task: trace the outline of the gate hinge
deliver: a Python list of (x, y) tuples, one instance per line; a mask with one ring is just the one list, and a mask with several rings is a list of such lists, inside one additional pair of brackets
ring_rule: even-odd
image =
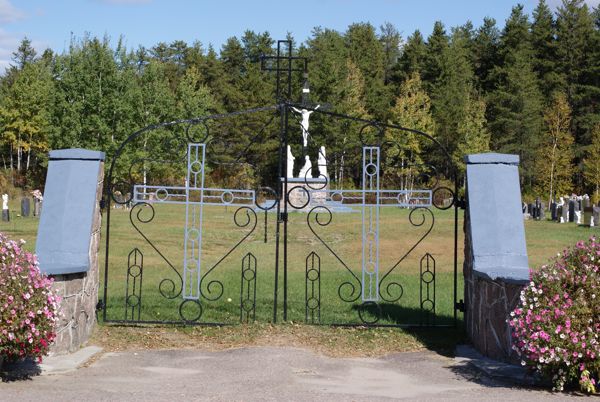
[(101, 198), (99, 204), (100, 209), (103, 210), (104, 210), (106, 206), (106, 202), (105, 198)]
[(465, 210), (467, 206), (467, 202), (465, 198), (461, 198), (456, 200), (456, 204), (460, 209)]
[(287, 222), (288, 220), (288, 213), (286, 212), (280, 212), (279, 217), (279, 221), (282, 222)]
[(104, 301), (101, 299), (99, 299), (98, 303), (97, 301), (96, 310), (98, 311), (103, 310), (105, 306), (104, 305)]
[(465, 304), (463, 299), (460, 300), (460, 301), (455, 304), (455, 308), (461, 312), (465, 313)]

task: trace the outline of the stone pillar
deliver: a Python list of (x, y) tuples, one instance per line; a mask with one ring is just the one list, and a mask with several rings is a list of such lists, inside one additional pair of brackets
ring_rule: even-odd
[(98, 302), (99, 273), (98, 256), (101, 223), (100, 202), (102, 196), (104, 169), (104, 152), (78, 149), (50, 151), (47, 178), (44, 193), (44, 206), (40, 219), (36, 249), (41, 270), (54, 278), (54, 285), (62, 299), (60, 308), (63, 315), (57, 325), (57, 336), (50, 350), (51, 354), (69, 353), (78, 350), (88, 339), (96, 323), (96, 306)]
[(529, 282), (529, 271), (521, 206), (521, 198), (518, 171), (519, 156), (489, 153), (485, 154), (468, 155), (465, 159), (467, 164), (467, 207), (464, 220), (465, 242), (464, 276), (465, 282), (465, 320), (467, 333), (475, 348), (486, 357), (514, 363), (518, 360), (512, 349), (512, 335), (507, 320), (518, 302), (521, 289)]

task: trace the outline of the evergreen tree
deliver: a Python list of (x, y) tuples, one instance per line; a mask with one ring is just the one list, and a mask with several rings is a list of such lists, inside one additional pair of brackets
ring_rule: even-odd
[(352, 61), (360, 70), (365, 82), (365, 100), (367, 111), (377, 119), (383, 120), (389, 109), (389, 96), (384, 85), (385, 67), (385, 60), (384, 49), (381, 42), (377, 38), (374, 27), (367, 23), (357, 23), (349, 26), (345, 34), (345, 39), (349, 52), (349, 56)]
[(490, 150), (490, 134), (487, 127), (487, 121), (485, 117), (486, 106), (484, 101), (475, 95), (468, 99), (465, 105), (464, 118), (460, 120), (457, 129), (457, 136), (458, 136), (456, 148), (453, 155), (454, 165), (458, 167), (459, 173), (463, 174), (465, 170), (464, 161), (464, 155), (487, 152)]
[[(422, 78), (428, 93), (434, 93), (438, 83), (441, 78), (446, 60), (443, 59), (447, 51), (449, 44), (449, 39), (446, 33), (444, 26), (440, 21), (436, 21), (432, 33), (427, 40), (426, 49), (423, 66)], [(463, 41), (461, 45), (463, 51), (467, 52), (467, 43)]]
[(597, 124), (592, 131), (592, 140), (585, 153), (585, 157), (583, 161), (583, 171), (586, 185), (594, 191), (594, 195), (592, 198), (594, 203), (598, 203), (600, 200), (600, 124)]
[(500, 33), (496, 25), (496, 21), (491, 18), (484, 18), (483, 24), (476, 32), (473, 42), (473, 65), (478, 89), (484, 94), (490, 93), (495, 88), (496, 82), (493, 76), (494, 69), (498, 64), (498, 50), (500, 37)]
[(581, 146), (589, 144), (591, 128), (600, 120), (599, 109), (600, 89), (598, 79), (598, 59), (593, 57), (598, 54), (598, 46), (597, 35), (594, 29), (594, 22), (587, 5), (581, 0), (563, 0), (562, 6), (558, 9), (557, 18), (557, 51), (560, 71), (564, 78), (566, 95), (573, 112), (572, 129), (577, 146), (576, 153), (579, 154)]
[(386, 85), (390, 83), (392, 79), (393, 71), (394, 67), (397, 63), (400, 55), (400, 49), (401, 35), (391, 22), (387, 22), (380, 27), (380, 32), (379, 39), (383, 46), (384, 54), (384, 82)]
[(532, 185), (534, 177), (533, 165), (535, 157), (535, 151), (539, 143), (542, 120), (542, 102), (537, 79), (533, 70), (530, 40), (529, 23), (527, 17), (523, 12), (523, 7), (519, 5), (513, 8), (501, 37), (499, 50), (502, 64), (495, 69), (494, 73), (497, 81), (497, 89), (488, 95), (490, 128), (492, 133), (492, 141), (494, 149), (506, 153), (519, 153), (521, 160), (522, 175), (528, 187)]
[(424, 38), (418, 29), (413, 34), (408, 37), (405, 44), (402, 47), (400, 57), (396, 66), (393, 68), (392, 81), (397, 88), (399, 85), (415, 73), (422, 74), (425, 61), (425, 55), (427, 50)]
[(556, 198), (572, 191), (572, 180), (574, 168), (573, 163), (574, 158), (573, 147), (573, 136), (570, 130), (571, 122), (571, 111), (565, 94), (559, 92), (555, 94), (552, 104), (546, 110), (544, 115), (545, 129), (543, 141), (538, 153), (536, 167), (538, 174), (537, 181), (539, 185), (539, 191), (543, 194), (548, 196), (549, 203)]
[(533, 13), (533, 22), (531, 26), (531, 41), (533, 53), (533, 66), (540, 83), (540, 87), (543, 97), (549, 102), (552, 98), (552, 94), (561, 87), (561, 76), (558, 71), (557, 58), (556, 31), (556, 25), (552, 13), (545, 0), (540, 0), (536, 8)]

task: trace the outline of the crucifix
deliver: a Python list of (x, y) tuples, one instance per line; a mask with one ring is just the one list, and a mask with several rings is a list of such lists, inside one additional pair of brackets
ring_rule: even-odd
[[(362, 154), (363, 165), (362, 170), (362, 190), (327, 190), (327, 201), (333, 204), (346, 204), (357, 207), (361, 207), (362, 223), (362, 241), (361, 282), (362, 292), (361, 297), (363, 302), (376, 302), (380, 300), (379, 289), (379, 213), (381, 207), (405, 207), (409, 208), (422, 207), (430, 207), (432, 203), (432, 190), (389, 190), (380, 188), (380, 147), (374, 146), (364, 146)], [(310, 190), (312, 200), (313, 195), (324, 190)]]
[(159, 186), (135, 185), (133, 202), (180, 204), (186, 206), (186, 223), (184, 235), (183, 266), (183, 286), (182, 295), (184, 300), (199, 300), (201, 295), (200, 289), (202, 274), (202, 248), (203, 206), (208, 205), (225, 206), (229, 205), (244, 206), (255, 206), (256, 195), (254, 190), (249, 190), (214, 188), (205, 188), (205, 156), (206, 148), (205, 144), (188, 143), (187, 174), (185, 186)]

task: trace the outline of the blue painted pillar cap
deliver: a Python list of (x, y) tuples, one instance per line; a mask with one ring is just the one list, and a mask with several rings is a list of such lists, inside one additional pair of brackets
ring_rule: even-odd
[(51, 275), (87, 272), (91, 266), (90, 253), (91, 237), (95, 214), (98, 206), (97, 193), (98, 183), (105, 156), (104, 152), (81, 149), (50, 150), (48, 169), (44, 193), (44, 197), (36, 244), (36, 251), (41, 271)]
[(467, 165), (467, 191), (473, 258), (473, 270), (476, 275), (484, 276), (493, 280), (500, 279), (508, 282), (525, 283), (529, 281), (529, 268), (521, 203), (521, 197), (518, 167), (519, 161), (518, 155), (486, 153), (469, 155), (464, 158)]

